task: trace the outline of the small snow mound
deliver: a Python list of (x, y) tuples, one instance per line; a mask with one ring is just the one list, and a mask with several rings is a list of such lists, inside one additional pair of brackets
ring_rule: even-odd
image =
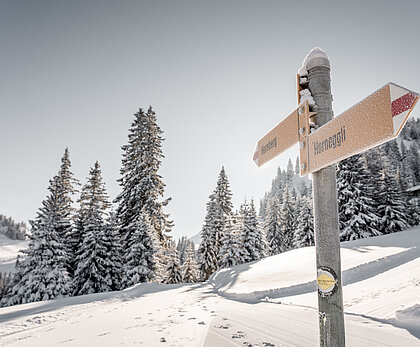
[(420, 324), (420, 306), (419, 304), (415, 304), (414, 306), (407, 308), (403, 310), (400, 310), (396, 312), (396, 315), (399, 320), (415, 320), (419, 321), (419, 326)]
[(327, 54), (321, 48), (317, 47), (315, 47), (309, 52), (305, 58), (302, 63), (302, 65), (298, 72), (299, 76), (303, 77), (308, 75), (307, 67), (308, 61), (313, 60), (311, 59), (322, 58), (327, 59), (329, 62), (329, 58)]

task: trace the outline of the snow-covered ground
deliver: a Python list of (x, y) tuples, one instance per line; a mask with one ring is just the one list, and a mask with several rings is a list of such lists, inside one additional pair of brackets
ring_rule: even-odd
[(16, 259), (19, 250), (24, 249), (28, 247), (28, 241), (17, 240), (13, 240), (9, 238), (2, 234), (0, 234), (0, 272), (13, 272), (14, 270)]
[[(315, 253), (313, 247), (295, 250), (257, 262), (223, 270), (214, 274), (207, 283), (175, 285), (141, 284), (121, 292), (97, 294), (22, 305), (0, 309), (0, 346), (56, 346), (60, 345), (99, 346), (135, 345), (154, 346), (318, 346), (318, 326), (317, 299), (315, 288)], [(420, 227), (385, 236), (342, 243), (342, 251), (346, 336), (347, 346), (420, 346)]]

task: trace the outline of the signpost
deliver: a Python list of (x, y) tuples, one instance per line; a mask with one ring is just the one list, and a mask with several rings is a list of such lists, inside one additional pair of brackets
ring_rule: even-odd
[[(418, 94), (392, 83), (386, 85), (337, 117), (333, 119), (330, 79), (330, 63), (327, 55), (317, 47), (309, 53), (303, 64), (304, 70), (307, 74), (304, 82), (307, 87), (306, 95), (310, 93), (316, 104), (310, 109), (307, 100), (302, 104), (258, 142), (253, 158), (259, 167), (299, 142), (300, 151), (300, 171), (302, 176), (312, 172), (313, 178), (314, 222), (316, 256), (320, 339), (320, 346), (345, 346), (344, 314), (343, 307), (337, 192), (334, 163), (390, 140), (398, 136), (419, 98)], [(300, 92), (302, 88), (298, 75), (298, 102), (300, 102)], [(311, 123), (319, 128), (312, 132), (310, 128)]]

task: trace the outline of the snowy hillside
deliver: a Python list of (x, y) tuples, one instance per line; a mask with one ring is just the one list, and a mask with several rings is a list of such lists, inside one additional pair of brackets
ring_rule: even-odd
[(28, 247), (28, 241), (17, 240), (13, 240), (9, 238), (4, 235), (0, 234), (0, 272), (13, 272), (14, 270), (16, 259), (19, 251)]
[[(75, 345), (106, 346), (139, 344), (150, 346), (319, 346), (318, 336), (317, 299), (315, 289), (315, 255), (313, 247), (306, 247), (268, 258), (258, 262), (223, 270), (213, 275), (208, 282), (188, 285), (171, 285), (141, 284), (121, 292), (96, 294), (21, 305), (0, 309), (0, 335), (2, 346), (40, 346)], [(362, 239), (341, 244), (344, 282), (344, 300), (346, 315), (346, 341), (349, 346), (420, 346), (420, 226), (403, 232), (367, 239)]]

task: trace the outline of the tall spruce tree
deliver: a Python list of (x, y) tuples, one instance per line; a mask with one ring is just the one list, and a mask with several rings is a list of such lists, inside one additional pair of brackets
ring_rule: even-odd
[(419, 145), (415, 142), (413, 142), (409, 150), (411, 160), (410, 161), (410, 165), (411, 169), (414, 174), (414, 185), (416, 185), (420, 184), (420, 160)]
[(104, 184), (102, 180), (100, 165), (97, 161), (90, 171), (88, 179), (81, 192), (79, 220), (83, 228), (81, 236), (81, 240), (76, 254), (75, 269), (73, 283), (75, 295), (79, 295), (110, 291), (117, 289), (118, 278), (121, 266), (121, 262), (119, 258), (119, 248), (114, 235), (115, 230), (112, 226), (108, 224), (106, 213), (110, 205)]
[(309, 197), (300, 197), (297, 210), (297, 223), (294, 235), (294, 248), (298, 248), (315, 245), (314, 232), (313, 216), (312, 199)]
[(202, 240), (198, 251), (199, 263), (199, 268), (203, 279), (206, 280), (218, 267), (220, 250), (223, 245), (223, 240), (226, 221), (229, 219), (232, 213), (233, 205), (231, 201), (232, 197), (228, 179), (224, 167), (222, 167), (218, 177), (216, 188), (210, 197), (207, 206), (207, 213), (202, 232)]
[[(162, 131), (157, 124), (155, 112), (150, 107), (146, 113), (142, 108), (134, 116), (134, 120), (129, 131), (128, 144), (123, 146), (122, 168), (120, 172), (122, 176), (119, 180), (123, 192), (115, 199), (118, 205), (116, 213), (119, 228), (122, 238), (125, 259), (130, 258), (130, 265), (126, 264), (125, 283), (133, 283), (127, 277), (129, 273), (137, 273), (136, 278), (140, 281), (150, 281), (153, 276), (155, 260), (153, 258), (154, 253), (161, 247), (166, 247), (169, 239), (168, 233), (172, 225), (168, 220), (168, 215), (163, 212), (163, 208), (170, 199), (162, 200), (164, 192), (164, 184), (161, 177), (158, 173), (163, 155), (161, 148), (162, 138)], [(137, 254), (141, 251), (145, 253), (137, 262), (129, 254)], [(134, 244), (134, 240), (145, 243), (141, 245)]]
[(187, 244), (185, 259), (181, 267), (183, 281), (186, 283), (192, 283), (197, 282), (198, 278), (197, 273), (197, 266), (194, 255), (194, 244), (190, 242), (190, 243)]
[(67, 269), (68, 261), (68, 254), (62, 236), (64, 221), (63, 207), (65, 200), (63, 197), (62, 180), (58, 174), (51, 180), (48, 189), (50, 193), (42, 203), (43, 206), (39, 209), (36, 219), (30, 222), (32, 229), (30, 237), (29, 248), (22, 251), (26, 256), (19, 262), (13, 284), (3, 300), (3, 304), (7, 306), (38, 301), (49, 300), (58, 297), (67, 296), (71, 294), (72, 290), (72, 282)]
[(230, 267), (244, 263), (244, 251), (243, 244), (240, 233), (240, 227), (238, 217), (231, 215), (226, 219), (225, 224), (223, 236), (221, 243), (222, 245), (219, 251), (218, 256), (219, 264), (220, 268)]
[(166, 269), (166, 276), (164, 280), (165, 285), (166, 284), (173, 284), (182, 283), (183, 281), (181, 268), (179, 262), (179, 256), (177, 251), (176, 250), (174, 244), (169, 251), (169, 255), (167, 264)]
[(198, 265), (202, 281), (203, 280), (207, 280), (213, 272), (215, 272), (218, 268), (218, 262), (217, 258), (218, 250), (216, 239), (215, 225), (214, 224), (217, 213), (218, 207), (214, 195), (212, 194), (207, 205), (207, 212), (204, 223), (201, 233), (201, 242), (198, 251)]
[(250, 204), (244, 203), (241, 208), (242, 226), (241, 234), (241, 238), (243, 243), (244, 253), (244, 262), (249, 262), (262, 259), (266, 253), (266, 246), (263, 234), (259, 226), (259, 224), (255, 209), (253, 200), (251, 200)]
[(281, 237), (283, 241), (282, 246), (282, 251), (293, 249), (294, 238), (295, 220), (294, 216), (295, 212), (295, 202), (292, 196), (289, 191), (288, 185), (286, 185), (285, 190), (283, 194), (283, 201), (280, 208), (280, 212), (279, 225), (280, 229)]
[(366, 169), (363, 156), (361, 155), (355, 155), (341, 161), (338, 165), (337, 178), (338, 199), (340, 226), (340, 241), (346, 241), (380, 235), (381, 233), (377, 226), (378, 216), (374, 211), (375, 201), (371, 198), (372, 193), (369, 189), (369, 184), (370, 178)]
[(388, 172), (384, 168), (381, 172), (381, 179), (379, 189), (377, 193), (380, 200), (380, 204), (378, 208), (378, 213), (380, 218), (379, 223), (379, 230), (384, 234), (392, 233), (403, 230), (408, 227), (407, 221), (409, 218), (406, 204), (401, 195), (400, 187), (396, 177), (392, 172)]
[(267, 215), (264, 228), (266, 236), (268, 247), (268, 252), (270, 256), (278, 254), (284, 251), (284, 241), (282, 232), (280, 226), (280, 205), (278, 200), (276, 197), (272, 197), (269, 201)]
[(151, 236), (154, 230), (149, 220), (148, 216), (144, 211), (140, 211), (140, 215), (136, 217), (131, 226), (132, 232), (128, 233), (125, 240), (126, 249), (123, 253), (123, 273), (121, 283), (121, 288), (126, 288), (141, 282), (149, 281), (153, 278), (155, 267), (153, 242)]

